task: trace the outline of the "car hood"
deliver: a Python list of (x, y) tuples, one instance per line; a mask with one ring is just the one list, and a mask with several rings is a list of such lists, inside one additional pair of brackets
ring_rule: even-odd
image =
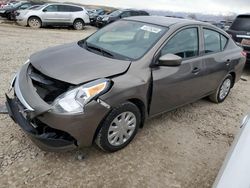
[(33, 66), (42, 73), (52, 78), (59, 80), (76, 85), (100, 78), (105, 78), (116, 75), (121, 74), (127, 71), (131, 63), (130, 61), (118, 60), (109, 58), (96, 54), (85, 49), (81, 47), (76, 43), (69, 43), (71, 44), (62, 45), (57, 47), (49, 48), (40, 52), (34, 54), (30, 57), (30, 61)]

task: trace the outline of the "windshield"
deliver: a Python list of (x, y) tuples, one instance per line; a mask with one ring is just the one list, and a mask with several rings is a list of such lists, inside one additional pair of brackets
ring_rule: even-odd
[(98, 31), (86, 40), (86, 45), (92, 47), (98, 48), (100, 52), (101, 51), (105, 51), (112, 55), (115, 58), (117, 54), (119, 56), (126, 57), (125, 59), (135, 60), (141, 58), (162, 36), (167, 30), (167, 28), (156, 25), (145, 23), (133, 21), (129, 21), (121, 20), (123, 21), (118, 21)]
[(22, 2), (19, 2), (13, 5), (11, 6), (15, 8), (16, 8), (23, 4)]
[(119, 10), (115, 10), (117, 11), (114, 11), (108, 15), (113, 16), (115, 17), (118, 16), (123, 12)]
[(97, 9), (96, 12), (98, 14), (104, 11), (101, 9)]
[(233, 23), (231, 27), (232, 30), (241, 31), (250, 31), (250, 16), (245, 15), (247, 16), (241, 16), (237, 17), (235, 21)]

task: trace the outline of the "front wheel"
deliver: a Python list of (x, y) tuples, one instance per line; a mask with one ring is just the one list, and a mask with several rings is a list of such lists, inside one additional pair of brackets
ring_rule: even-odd
[(132, 141), (136, 134), (138, 130), (141, 120), (141, 116), (140, 111), (137, 106), (132, 103), (128, 102), (122, 104), (116, 108), (113, 109), (103, 122), (96, 139), (96, 143), (102, 150), (110, 152), (114, 152), (119, 150), (125, 147)]
[(223, 81), (214, 94), (210, 95), (209, 97), (212, 102), (219, 103), (223, 102), (227, 97), (229, 94), (232, 87), (233, 81), (233, 79), (232, 75), (228, 75)]
[(35, 17), (31, 17), (30, 19), (29, 17), (28, 24), (31, 28), (35, 28), (36, 29), (41, 27), (42, 25), (41, 20), (39, 18)]

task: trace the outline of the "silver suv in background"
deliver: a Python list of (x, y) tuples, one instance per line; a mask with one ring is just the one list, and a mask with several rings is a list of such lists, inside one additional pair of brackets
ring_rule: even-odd
[(16, 18), (17, 23), (20, 25), (27, 26), (27, 25), (33, 28), (39, 28), (43, 26), (49, 26), (47, 25), (58, 26), (73, 26), (75, 30), (80, 30), (84, 28), (85, 24), (89, 24), (90, 22), (89, 17), (86, 10), (83, 7), (75, 5), (65, 4), (54, 3), (50, 4), (46, 4), (44, 5), (31, 10), (22, 11)]

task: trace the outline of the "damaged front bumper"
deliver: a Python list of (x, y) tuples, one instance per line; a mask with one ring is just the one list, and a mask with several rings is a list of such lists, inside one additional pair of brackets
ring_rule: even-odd
[(45, 126), (38, 128), (38, 126), (34, 124), (25, 117), (25, 112), (20, 102), (17, 98), (11, 99), (6, 95), (6, 106), (10, 117), (24, 130), (34, 143), (35, 142), (42, 150), (51, 151), (58, 151), (71, 150), (75, 148), (76, 148), (76, 143), (75, 145), (76, 140), (68, 134), (58, 130), (49, 128)]
[(84, 147), (91, 146), (95, 137), (96, 132), (102, 120), (106, 116), (110, 109), (99, 101), (92, 101), (86, 105), (84, 113), (74, 114), (67, 114), (69, 115), (54, 113), (51, 109), (51, 105), (42, 99), (37, 92), (29, 75), (27, 72), (29, 65), (25, 64), (19, 72), (12, 84), (14, 93), (13, 92), (13, 97), (6, 95), (6, 104), (9, 115), (28, 135), (36, 145), (43, 150), (48, 151), (62, 151), (71, 150), (78, 147)]

